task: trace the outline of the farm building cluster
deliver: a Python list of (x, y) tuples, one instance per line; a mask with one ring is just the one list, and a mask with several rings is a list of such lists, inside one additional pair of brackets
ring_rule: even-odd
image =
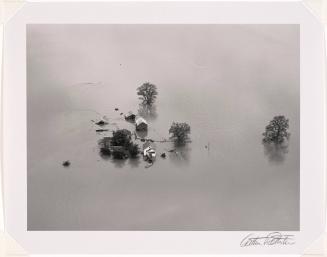
[[(126, 129), (119, 129), (115, 131), (114, 130), (112, 136), (107, 136), (101, 139), (99, 143), (101, 154), (108, 156), (112, 156), (116, 159), (120, 159), (133, 158), (137, 156), (141, 153), (145, 161), (151, 163), (155, 160), (156, 156), (156, 151), (154, 146), (150, 140), (140, 139), (135, 136), (134, 141), (132, 138), (132, 132)], [(124, 115), (125, 120), (135, 124), (135, 131), (148, 131), (148, 122), (142, 117), (138, 116), (130, 111)], [(102, 120), (95, 123), (95, 124), (100, 126), (104, 126), (108, 124), (108, 122)], [(139, 144), (136, 143), (137, 140), (143, 141), (142, 150), (140, 148)]]

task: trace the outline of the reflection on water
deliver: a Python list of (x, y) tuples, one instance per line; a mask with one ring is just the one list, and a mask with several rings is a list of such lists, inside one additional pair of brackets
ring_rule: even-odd
[[(28, 181), (27, 188), (28, 230), (295, 230), (299, 228), (299, 147), (300, 143), (299, 82), (299, 30), (297, 25), (38, 25), (28, 25), (27, 34), (27, 171)], [(98, 139), (112, 136), (112, 131), (118, 129), (135, 130), (135, 124), (126, 121), (121, 113), (126, 114), (130, 111), (141, 114), (148, 122), (148, 133), (138, 132), (137, 137), (155, 140), (157, 157), (152, 166), (146, 164), (141, 155), (137, 159), (119, 160), (104, 156), (99, 158)], [(260, 142), (267, 120), (281, 113), (290, 119), (290, 132), (292, 136), (289, 153), (285, 154), (285, 149), (274, 146), (265, 146), (265, 155)], [(169, 140), (169, 129), (173, 121), (188, 123), (191, 127), (191, 142), (182, 147), (176, 147)], [(155, 106), (141, 105), (135, 89), (147, 80), (158, 85), (158, 98)], [(105, 127), (94, 124), (103, 119), (109, 123)], [(70, 160), (72, 164), (67, 169), (62, 166), (64, 160)], [(133, 135), (133, 139), (142, 147), (144, 143)], [(96, 129), (109, 129), (97, 134)], [(72, 86), (84, 81), (88, 83)], [(166, 152), (166, 158), (159, 157)]]
[(99, 153), (100, 157), (104, 160), (110, 160), (110, 158), (111, 158), (109, 154), (105, 153), (103, 153), (100, 149)]
[(130, 167), (135, 168), (137, 168), (141, 163), (141, 157), (139, 156), (135, 158), (129, 158), (128, 162), (130, 166)]
[(287, 154), (288, 152), (289, 143), (278, 144), (273, 142), (271, 143), (263, 143), (264, 149), (264, 153), (267, 157), (268, 159), (271, 163), (280, 164), (284, 162)]
[(188, 144), (187, 144), (180, 146), (182, 145), (176, 146), (175, 144), (175, 148), (169, 152), (169, 157), (172, 162), (176, 165), (185, 165), (189, 164), (190, 158), (191, 146)]
[(149, 105), (144, 103), (142, 103), (139, 105), (138, 114), (147, 120), (151, 120), (152, 121), (156, 119), (158, 115), (157, 112), (156, 104)]

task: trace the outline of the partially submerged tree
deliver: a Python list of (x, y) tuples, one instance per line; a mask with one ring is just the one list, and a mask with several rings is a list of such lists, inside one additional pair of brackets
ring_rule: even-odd
[(139, 95), (141, 100), (143, 100), (143, 104), (144, 103), (148, 105), (152, 105), (154, 102), (158, 94), (156, 85), (147, 82), (138, 87), (137, 90), (137, 95)]
[(173, 139), (176, 144), (181, 145), (185, 144), (189, 139), (189, 135), (191, 131), (190, 126), (186, 123), (173, 122), (169, 130), (169, 134), (171, 134), (171, 137), (169, 138)]
[(127, 158), (127, 156), (124, 150), (124, 149), (119, 148), (115, 148), (112, 152), (113, 158), (116, 159), (123, 159)]
[(276, 116), (271, 120), (267, 126), (266, 125), (265, 131), (263, 134), (264, 138), (263, 139), (263, 143), (272, 143), (281, 144), (288, 140), (290, 136), (290, 133), (288, 132), (289, 126), (289, 120), (284, 117), (286, 116), (279, 115), (281, 116)]
[(105, 137), (100, 140), (99, 139), (100, 152), (101, 156), (105, 157), (109, 157), (111, 156), (115, 159), (125, 159), (129, 157), (134, 158), (136, 158), (140, 152), (139, 146), (135, 143), (132, 142), (131, 132), (129, 130), (125, 129), (119, 129), (115, 131), (113, 131), (113, 136), (111, 137)]
[(152, 104), (153, 105), (149, 105), (143, 102), (139, 104), (138, 115), (146, 119), (147, 120), (154, 120), (156, 119), (158, 115), (156, 109), (156, 105)]
[(131, 133), (129, 130), (125, 129), (120, 129), (113, 132), (113, 136), (111, 139), (111, 145), (114, 146), (119, 146), (128, 147), (131, 143)]

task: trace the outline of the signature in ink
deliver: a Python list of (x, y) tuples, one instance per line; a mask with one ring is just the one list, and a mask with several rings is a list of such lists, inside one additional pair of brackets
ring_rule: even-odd
[(267, 246), (278, 245), (282, 245), (286, 246), (287, 245), (291, 245), (295, 244), (295, 236), (290, 234), (283, 234), (279, 232), (272, 232), (265, 236), (258, 236), (254, 234), (249, 234), (241, 241), (240, 246), (240, 247), (259, 246)]

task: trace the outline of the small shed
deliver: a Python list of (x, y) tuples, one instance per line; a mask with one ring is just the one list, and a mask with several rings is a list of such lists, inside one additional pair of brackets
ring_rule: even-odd
[(126, 114), (125, 115), (125, 119), (129, 121), (135, 121), (136, 115), (131, 111), (130, 111)]
[(146, 120), (144, 118), (140, 117), (137, 119), (136, 120), (135, 124), (136, 126), (136, 130), (140, 131), (145, 130), (149, 129), (148, 128), (148, 124)]

